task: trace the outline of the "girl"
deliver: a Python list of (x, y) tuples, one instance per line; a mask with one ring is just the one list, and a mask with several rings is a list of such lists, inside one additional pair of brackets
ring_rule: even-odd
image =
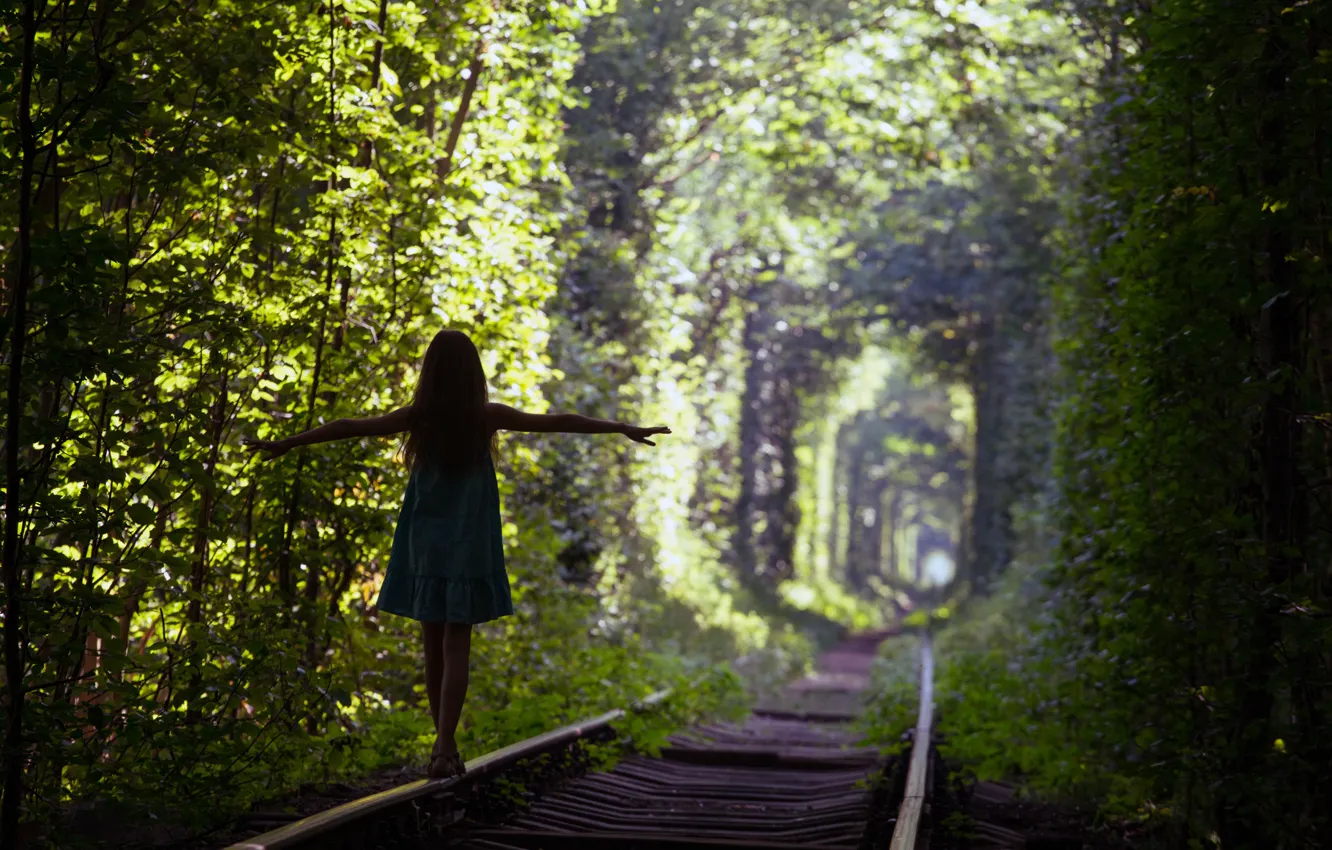
[(465, 333), (446, 329), (435, 336), (427, 351), (412, 404), (381, 416), (338, 420), (279, 441), (245, 441), (273, 459), (298, 446), (350, 438), (407, 433), (401, 452), (411, 472), (395, 533), (386, 576), (376, 604), (380, 610), (423, 622), (427, 695), (437, 735), (427, 775), (442, 779), (465, 771), (454, 739), (467, 687), (472, 626), (514, 613), (502, 552), (498, 489), (493, 461), (496, 431), (617, 433), (650, 446), (650, 435), (671, 433), (667, 427), (640, 427), (573, 414), (533, 414), (488, 401), (486, 377), (476, 347)]

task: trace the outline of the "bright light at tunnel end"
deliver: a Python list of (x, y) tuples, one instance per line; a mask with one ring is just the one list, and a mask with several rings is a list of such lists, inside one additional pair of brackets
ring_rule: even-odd
[(951, 581), (955, 573), (955, 563), (953, 558), (943, 550), (933, 550), (925, 558), (922, 565), (922, 582), (927, 586), (942, 586)]

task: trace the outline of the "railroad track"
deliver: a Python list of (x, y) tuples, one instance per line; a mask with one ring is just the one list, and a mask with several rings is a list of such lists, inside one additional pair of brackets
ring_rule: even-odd
[[(445, 780), (422, 780), (360, 799), (235, 844), (226, 850), (305, 850), (309, 848), (459, 848), (463, 850), (709, 850), (727, 848), (759, 850), (852, 850), (890, 846), (892, 850), (917, 850), (928, 846), (924, 829), (931, 779), (929, 747), (912, 747), (904, 782), (896, 770), (899, 805), (896, 816), (871, 823), (876, 801), (870, 780), (887, 775), (885, 760), (877, 749), (858, 746), (850, 724), (868, 685), (870, 665), (884, 634), (853, 636), (820, 657), (814, 674), (790, 684), (779, 698), (759, 705), (743, 724), (707, 723), (672, 736), (658, 757), (632, 756), (619, 761), (611, 772), (587, 773), (559, 784), (497, 821), (468, 811), (494, 778), (546, 757), (567, 758), (583, 741), (610, 739), (627, 712), (650, 711), (669, 694), (659, 693), (636, 705), (541, 735), (471, 761), (466, 776)], [(922, 639), (921, 710), (913, 740), (929, 740), (932, 721), (932, 663), (927, 635)]]

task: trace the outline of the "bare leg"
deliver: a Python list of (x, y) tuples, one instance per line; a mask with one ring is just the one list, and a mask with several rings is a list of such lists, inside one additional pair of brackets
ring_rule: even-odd
[(469, 675), (471, 624), (449, 623), (444, 626), (443, 652), (444, 656), (444, 668), (440, 693), (438, 700), (439, 708), (436, 751), (445, 754), (457, 753), (457, 748), (455, 736), (468, 685)]
[(444, 655), (445, 637), (445, 623), (424, 622), (423, 626), (426, 682), (426, 688), (432, 721), (438, 736), (440, 711), (440, 701), (445, 663)]

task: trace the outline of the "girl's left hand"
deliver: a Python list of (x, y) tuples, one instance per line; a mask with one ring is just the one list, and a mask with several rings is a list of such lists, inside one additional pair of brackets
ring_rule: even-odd
[(646, 437), (658, 434), (671, 434), (669, 427), (661, 426), (648, 427), (632, 426), (626, 426), (623, 433), (631, 440), (651, 446), (657, 445)]
[(265, 451), (268, 460), (274, 459), (288, 452), (293, 447), (284, 440), (260, 440), (249, 438), (244, 438), (241, 443), (253, 451)]

